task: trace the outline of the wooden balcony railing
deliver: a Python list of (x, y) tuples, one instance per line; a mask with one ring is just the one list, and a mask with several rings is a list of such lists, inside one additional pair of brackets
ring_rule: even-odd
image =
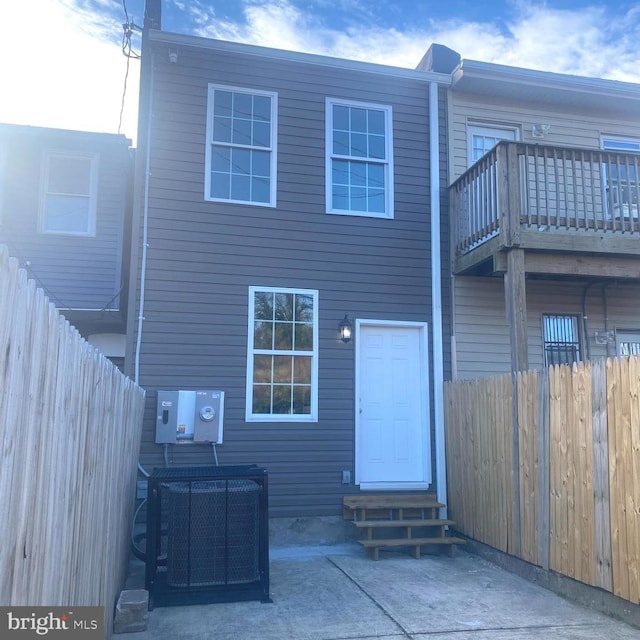
[(502, 141), (454, 182), (450, 191), (455, 253), (459, 256), (469, 252), (493, 237), (499, 237), (501, 247), (519, 246), (521, 235), (529, 231), (611, 234), (640, 234), (639, 204), (640, 200), (640, 155), (589, 149), (550, 146)]

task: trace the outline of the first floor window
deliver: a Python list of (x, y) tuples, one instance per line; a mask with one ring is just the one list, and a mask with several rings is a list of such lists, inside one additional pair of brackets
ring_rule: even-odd
[(543, 315), (543, 333), (545, 366), (567, 364), (571, 365), (581, 359), (580, 350), (579, 329), (578, 316), (568, 315)]
[(249, 293), (248, 361), (247, 374), (247, 402), (246, 421), (317, 421), (317, 338), (318, 292), (314, 290), (303, 290), (280, 288), (251, 287)]
[(42, 187), (39, 230), (44, 233), (49, 233), (90, 236), (95, 235), (97, 196), (97, 174), (98, 156), (93, 154), (66, 152), (45, 152), (43, 158)]
[(640, 356), (640, 332), (616, 331), (616, 336), (617, 356)]
[(209, 84), (205, 190), (205, 199), (238, 203), (275, 206), (276, 166), (277, 97), (275, 93)]

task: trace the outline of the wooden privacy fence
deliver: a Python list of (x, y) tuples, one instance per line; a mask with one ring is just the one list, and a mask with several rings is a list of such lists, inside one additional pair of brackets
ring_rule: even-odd
[(594, 586), (600, 587), (636, 604), (640, 603), (640, 359), (634, 357), (591, 362), (478, 380), (448, 382), (445, 387), (449, 511), (461, 533), (519, 558)]
[(0, 245), (0, 605), (104, 606), (106, 637), (110, 637), (114, 604), (126, 576), (129, 539), (145, 393), (80, 337), (41, 292)]

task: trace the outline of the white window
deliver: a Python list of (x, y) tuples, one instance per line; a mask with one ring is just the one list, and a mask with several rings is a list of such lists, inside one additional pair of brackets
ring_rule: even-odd
[(543, 315), (543, 333), (545, 366), (566, 364), (570, 365), (581, 360), (580, 346), (579, 317), (572, 315)]
[(620, 138), (610, 137), (602, 137), (602, 148), (606, 150), (618, 151), (623, 152), (640, 153), (640, 140)]
[(640, 140), (603, 136), (600, 141), (603, 150), (625, 154), (621, 156), (613, 153), (603, 164), (603, 177), (605, 185), (605, 207), (609, 217), (638, 219), (638, 205), (640, 198), (640, 156), (634, 157), (626, 154), (640, 154)]
[(96, 219), (98, 160), (97, 154), (45, 151), (43, 156), (42, 187), (39, 222), (39, 231), (45, 233), (91, 236), (95, 235)]
[(392, 107), (357, 102), (326, 99), (326, 196), (328, 213), (359, 215), (371, 217), (393, 218), (393, 172)]
[(616, 331), (616, 338), (617, 356), (640, 356), (640, 332)]
[(249, 287), (249, 310), (246, 421), (264, 421), (317, 422), (318, 314), (318, 292), (314, 290), (302, 290), (279, 288)]
[(502, 127), (475, 125), (468, 125), (468, 133), (469, 167), (473, 164), (494, 147), (502, 140), (508, 140), (513, 141), (518, 140), (517, 129), (513, 127)]
[(5, 186), (6, 180), (5, 174), (7, 163), (8, 152), (7, 147), (3, 145), (4, 146), (0, 146), (0, 228), (2, 227), (3, 221), (3, 215)]
[(216, 85), (209, 85), (208, 102), (205, 191), (205, 200), (269, 206), (276, 206), (276, 192), (277, 102), (277, 94), (269, 92)]

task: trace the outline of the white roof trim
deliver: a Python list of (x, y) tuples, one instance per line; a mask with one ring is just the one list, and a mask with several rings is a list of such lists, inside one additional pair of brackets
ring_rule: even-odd
[(463, 60), (453, 73), (452, 89), (463, 78), (466, 73), (471, 77), (541, 86), (569, 91), (591, 93), (631, 98), (640, 100), (640, 84), (597, 78), (528, 69), (472, 60)]
[(427, 82), (434, 82), (447, 86), (452, 83), (450, 75), (371, 63), (319, 55), (289, 51), (239, 43), (155, 30), (149, 30), (149, 40), (160, 43), (164, 43), (176, 46), (187, 46), (274, 59), (329, 67), (410, 79)]

